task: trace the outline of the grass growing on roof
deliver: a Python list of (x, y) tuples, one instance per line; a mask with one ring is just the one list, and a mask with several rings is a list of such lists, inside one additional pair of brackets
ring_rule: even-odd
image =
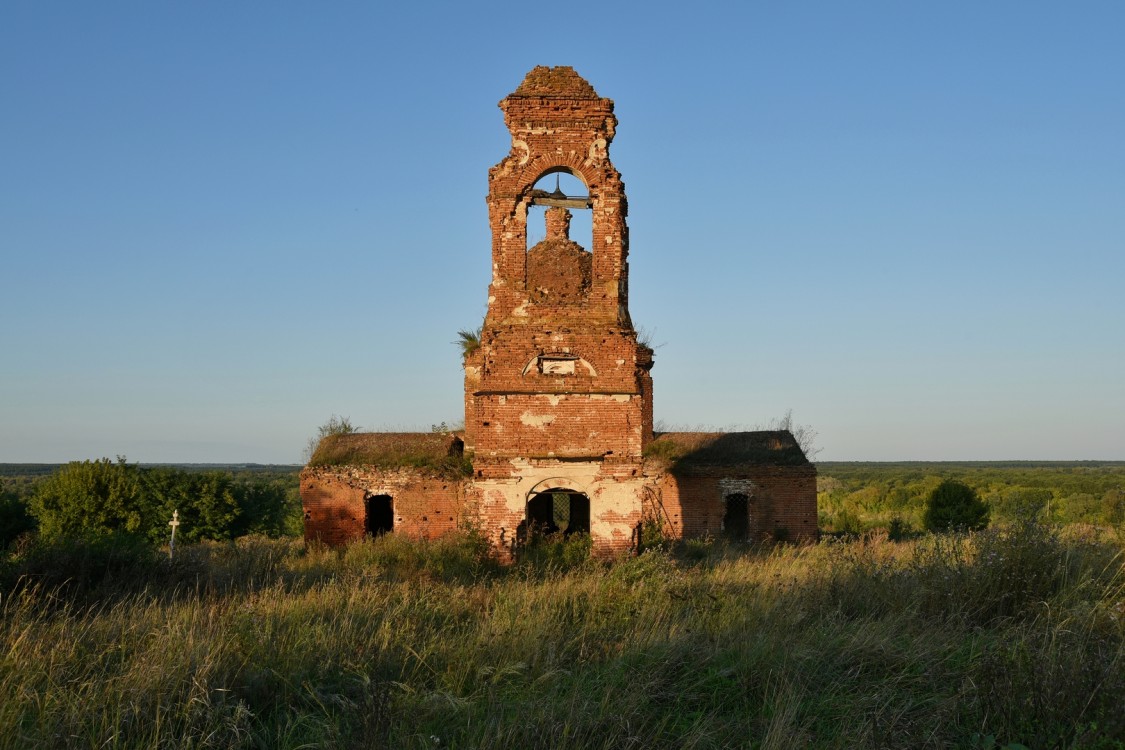
[(439, 476), (452, 478), (472, 475), (471, 457), (463, 453), (461, 440), (454, 434), (439, 432), (424, 433), (357, 433), (327, 436), (321, 441), (309, 462), (309, 466), (335, 466), (346, 465), (371, 466), (383, 469), (410, 468), (424, 470)]

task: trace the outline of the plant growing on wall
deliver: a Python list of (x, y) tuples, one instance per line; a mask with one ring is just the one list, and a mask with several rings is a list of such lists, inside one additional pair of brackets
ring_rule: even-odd
[(481, 344), (481, 338), (483, 326), (480, 326), (475, 329), (462, 329), (457, 332), (457, 340), (453, 343), (457, 345), (461, 348), (462, 355), (465, 359), (478, 349)]
[(772, 420), (769, 429), (789, 431), (809, 461), (813, 461), (821, 449), (814, 445), (819, 433), (809, 425), (803, 425), (793, 422), (792, 409), (788, 409), (783, 417), (778, 420)]
[(316, 435), (309, 438), (303, 457), (306, 463), (311, 459), (321, 441), (326, 437), (331, 435), (348, 434), (359, 432), (360, 428), (352, 425), (349, 418), (332, 415), (329, 420), (319, 427)]

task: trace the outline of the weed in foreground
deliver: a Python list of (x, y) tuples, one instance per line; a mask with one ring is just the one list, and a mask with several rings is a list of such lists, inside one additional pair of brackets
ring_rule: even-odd
[(899, 542), (874, 537), (803, 547), (750, 548), (699, 542), (690, 553), (660, 549), (614, 564), (566, 562), (565, 548), (505, 569), (480, 558), (471, 538), (421, 544), (386, 536), (338, 551), (266, 539), (184, 548), (177, 595), (162, 595), (155, 584), (171, 574), (157, 565), (126, 587), (113, 577), (94, 587), (82, 607), (42, 585), (3, 591), (0, 616), (0, 747), (448, 747), (645, 748), (918, 747), (1119, 747), (1125, 739), (1117, 709), (1125, 700), (1125, 586), (1120, 543), (1056, 535), (1047, 529), (1011, 529)]

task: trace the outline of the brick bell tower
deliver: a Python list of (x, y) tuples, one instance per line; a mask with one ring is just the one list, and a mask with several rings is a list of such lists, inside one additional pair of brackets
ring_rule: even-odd
[[(591, 545), (593, 555), (610, 557), (641, 549), (644, 521), (654, 522), (668, 539), (724, 535), (735, 541), (768, 540), (813, 541), (817, 536), (816, 472), (790, 431), (652, 433), (652, 349), (637, 340), (628, 309), (628, 235), (624, 186), (608, 155), (617, 124), (612, 101), (602, 97), (570, 67), (537, 67), (499, 104), (511, 135), (511, 150), (489, 173), (488, 211), (492, 234), (492, 272), (486, 315), (476, 347), (465, 353), (465, 431), (443, 433), (358, 433), (326, 436), (300, 476), (306, 539), (336, 544), (388, 533), (431, 539), (470, 525), (489, 540), (502, 560), (512, 561), (522, 545), (560, 534)], [(590, 211), (591, 238), (586, 248), (570, 238), (571, 219), (578, 211)], [(565, 195), (550, 176), (564, 172), (578, 179), (585, 195)], [(545, 215), (545, 239), (528, 248), (528, 221), (531, 208), (537, 223)]]
[[(465, 359), (465, 444), (474, 451), (474, 486), (478, 490), (483, 522), (503, 529), (499, 545), (512, 545), (511, 529), (529, 518), (528, 504), (537, 492), (564, 490), (587, 497), (594, 547), (627, 546), (630, 528), (616, 528), (640, 516), (639, 485), (622, 494), (633, 477), (640, 481), (644, 446), (652, 439), (652, 350), (638, 341), (628, 310), (628, 251), (627, 206), (622, 179), (608, 156), (616, 125), (612, 100), (603, 98), (570, 67), (535, 67), (515, 91), (499, 103), (512, 139), (511, 152), (489, 172), (488, 208), (492, 234), (492, 278), (479, 348)], [(567, 172), (585, 184), (587, 195), (576, 197), (534, 189), (543, 176)], [(591, 210), (592, 248), (583, 248), (569, 238), (571, 210)], [(527, 243), (529, 207), (546, 206), (546, 239), (529, 249)]]

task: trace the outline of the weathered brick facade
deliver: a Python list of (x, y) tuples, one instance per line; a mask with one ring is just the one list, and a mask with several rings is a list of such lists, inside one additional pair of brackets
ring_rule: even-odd
[[(612, 100), (602, 98), (570, 67), (536, 67), (500, 105), (513, 142), (509, 154), (489, 172), (488, 208), (492, 234), (492, 278), (479, 346), (465, 357), (465, 428), (455, 435), (340, 436), (322, 444), (301, 478), (307, 537), (337, 544), (383, 530), (429, 538), (466, 524), (481, 530), (506, 557), (527, 538), (530, 526), (590, 532), (597, 554), (636, 550), (644, 520), (658, 521), (667, 533), (678, 537), (725, 533), (742, 538), (813, 539), (816, 535), (815, 470), (787, 432), (653, 435), (652, 350), (637, 339), (628, 311), (628, 235), (624, 186), (608, 155), (617, 124)], [(535, 188), (540, 179), (558, 172), (570, 173), (585, 185), (586, 196), (568, 196)], [(570, 208), (591, 211), (592, 247), (585, 249), (569, 238)], [(527, 248), (529, 208), (546, 205), (546, 239)]]

